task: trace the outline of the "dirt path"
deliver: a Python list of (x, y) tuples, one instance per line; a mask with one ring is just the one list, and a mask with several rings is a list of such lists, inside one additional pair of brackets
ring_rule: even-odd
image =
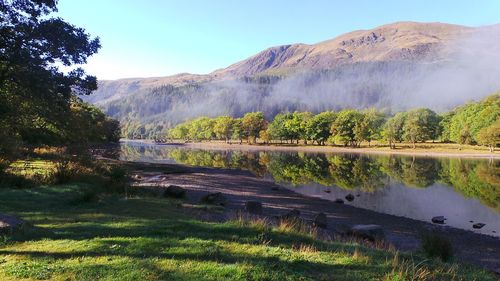
[[(149, 164), (135, 164), (143, 167), (134, 173), (142, 176), (136, 183), (135, 186), (153, 186), (164, 187), (172, 184), (181, 186), (188, 191), (188, 200), (192, 202), (198, 202), (202, 195), (213, 192), (222, 192), (228, 200), (226, 212), (244, 209), (245, 201), (256, 200), (262, 202), (265, 216), (275, 216), (283, 214), (293, 209), (298, 209), (304, 219), (311, 220), (316, 213), (323, 212), (328, 216), (328, 232), (356, 224), (377, 224), (382, 226), (386, 234), (386, 240), (400, 250), (407, 251), (417, 250), (420, 246), (419, 236), (423, 231), (434, 230), (443, 234), (451, 240), (457, 257), (463, 261), (473, 263), (500, 272), (500, 239), (463, 230), (423, 222), (401, 217), (379, 213), (317, 198), (309, 197), (299, 194), (278, 185), (271, 181), (258, 178), (246, 171), (203, 168), (194, 168), (177, 165), (155, 165), (155, 167), (166, 167), (153, 169), (142, 169)], [(173, 174), (163, 173), (173, 167), (178, 170)], [(179, 174), (179, 169), (184, 170)]]

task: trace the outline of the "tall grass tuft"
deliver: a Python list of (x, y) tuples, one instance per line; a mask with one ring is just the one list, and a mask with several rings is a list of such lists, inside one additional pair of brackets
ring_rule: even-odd
[(434, 233), (427, 233), (422, 235), (422, 249), (427, 256), (433, 258), (439, 258), (445, 262), (450, 260), (453, 256), (453, 250), (452, 245), (448, 238), (438, 234)]
[(393, 256), (391, 263), (392, 269), (390, 273), (386, 274), (382, 280), (387, 281), (419, 281), (442, 280), (456, 281), (463, 280), (457, 277), (457, 265), (449, 266), (445, 265), (439, 266), (432, 266), (431, 260), (423, 260), (419, 262), (416, 262), (412, 259), (401, 259), (398, 253)]

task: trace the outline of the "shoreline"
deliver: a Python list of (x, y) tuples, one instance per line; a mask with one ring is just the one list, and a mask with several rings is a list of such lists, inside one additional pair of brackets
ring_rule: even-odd
[[(409, 218), (382, 213), (345, 204), (337, 204), (325, 199), (305, 195), (295, 192), (269, 180), (258, 178), (247, 171), (187, 166), (179, 164), (157, 164), (138, 162), (126, 162), (140, 178), (132, 186), (136, 188), (146, 187), (165, 188), (170, 185), (178, 185), (186, 190), (188, 201), (194, 204), (198, 203), (201, 197), (209, 193), (220, 192), (227, 198), (228, 203), (222, 216), (217, 219), (224, 221), (231, 213), (243, 211), (246, 201), (258, 201), (262, 202), (265, 217), (269, 219), (285, 214), (291, 210), (296, 209), (300, 211), (301, 217), (307, 221), (311, 221), (315, 215), (321, 212), (327, 215), (328, 221), (327, 231), (335, 232), (348, 226), (359, 224), (377, 224), (383, 227), (387, 241), (397, 249), (403, 251), (419, 251), (421, 243), (420, 238), (421, 233), (430, 231), (439, 233), (449, 238), (456, 252), (456, 256), (459, 260), (475, 264), (491, 270), (498, 270), (500, 255), (500, 238), (493, 236), (474, 232), (445, 225), (439, 225)], [(164, 172), (165, 168), (180, 170), (169, 174)]]
[(443, 157), (466, 158), (495, 159), (500, 159), (500, 153), (498, 152), (479, 151), (475, 152), (465, 151), (458, 152), (446, 151), (432, 151), (432, 148), (427, 150), (422, 147), (415, 149), (415, 151), (407, 151), (412, 148), (402, 148), (392, 149), (376, 147), (369, 147), (353, 148), (349, 147), (305, 145), (301, 144), (297, 145), (291, 144), (246, 144), (218, 142), (196, 142), (183, 143), (179, 142), (165, 143), (156, 143), (151, 140), (120, 140), (120, 142), (142, 143), (161, 146), (176, 145), (185, 147), (218, 150), (223, 150), (227, 149), (253, 151), (257, 150), (274, 151), (314, 152), (327, 153), (348, 153), (361, 154), (384, 155), (398, 155), (424, 157)]

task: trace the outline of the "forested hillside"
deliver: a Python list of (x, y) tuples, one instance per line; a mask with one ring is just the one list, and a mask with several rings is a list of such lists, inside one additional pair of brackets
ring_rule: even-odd
[(226, 115), (241, 117), (245, 112), (262, 111), (268, 119), (283, 111), (309, 111), (313, 113), (346, 108), (363, 109), (374, 107), (389, 114), (418, 107), (427, 107), (438, 112), (443, 112), (472, 100), (478, 100), (500, 89), (500, 82), (497, 78), (500, 74), (500, 30), (499, 25), (475, 28), (447, 24), (401, 22), (366, 30), (351, 32), (317, 44), (294, 44), (269, 48), (247, 59), (205, 75), (181, 74), (167, 77), (127, 79), (99, 82), (99, 89), (86, 99), (102, 108), (105, 112), (123, 122), (125, 136), (142, 135), (151, 138), (165, 133), (165, 128), (195, 117)]

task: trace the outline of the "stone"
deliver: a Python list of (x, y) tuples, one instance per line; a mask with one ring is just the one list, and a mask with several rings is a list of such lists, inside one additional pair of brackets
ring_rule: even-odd
[(434, 223), (439, 224), (445, 224), (445, 222), (446, 218), (443, 216), (435, 216), (437, 217), (434, 217), (430, 220)]
[(183, 188), (179, 186), (174, 185), (170, 185), (165, 189), (164, 196), (165, 197), (182, 198), (186, 196), (186, 190)]
[(263, 212), (262, 207), (262, 203), (258, 201), (247, 201), (245, 205), (245, 209), (248, 213), (252, 214), (261, 215)]
[(383, 228), (379, 225), (371, 224), (365, 225), (359, 224), (361, 225), (355, 225), (349, 229), (349, 234), (358, 238), (367, 239), (371, 241), (379, 241), (384, 239), (385, 235)]
[(319, 213), (314, 217), (313, 224), (316, 227), (323, 228), (327, 228), (327, 216), (323, 213)]
[(220, 192), (216, 192), (218, 193), (210, 193), (203, 196), (200, 201), (203, 203), (213, 205), (225, 206), (227, 201), (225, 196)]
[(329, 189), (323, 191), (326, 193), (331, 193), (331, 190), (327, 190)]
[(271, 190), (275, 191), (279, 191), (280, 190), (278, 186), (272, 186)]
[(350, 202), (351, 202), (355, 199), (354, 195), (350, 194), (349, 194), (345, 196), (345, 199)]
[(23, 220), (13, 216), (2, 214), (0, 214), (0, 234), (11, 234), (15, 232), (16, 231), (23, 229), (26, 224), (27, 223)]
[(339, 198), (334, 201), (334, 202), (339, 204), (343, 204), (344, 202), (344, 200)]
[(483, 223), (475, 223), (474, 225), (473, 223), (473, 228), (476, 229), (480, 229), (486, 225)]

